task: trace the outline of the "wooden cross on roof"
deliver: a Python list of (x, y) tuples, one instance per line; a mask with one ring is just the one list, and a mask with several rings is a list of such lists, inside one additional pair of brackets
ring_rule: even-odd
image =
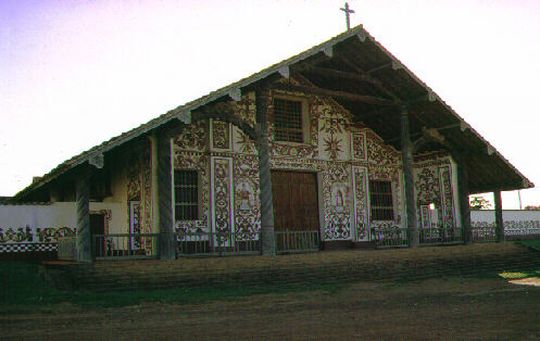
[(346, 20), (347, 30), (350, 30), (350, 15), (351, 13), (355, 13), (355, 11), (349, 8), (349, 5), (347, 1), (344, 6), (344, 8), (340, 8), (340, 10), (344, 11), (346, 16)]

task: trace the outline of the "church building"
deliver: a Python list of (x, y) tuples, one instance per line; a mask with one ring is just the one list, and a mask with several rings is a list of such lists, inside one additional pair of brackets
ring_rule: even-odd
[[(134, 129), (101, 144), (61, 164), (17, 194), (13, 200), (17, 202), (76, 202), (77, 223), (75, 237), (59, 240), (59, 253), (71, 248), (78, 261), (124, 256), (155, 257), (170, 259), (186, 255), (259, 253), (264, 255), (340, 248), (390, 246), (416, 246), (426, 244), (466, 243), (472, 240), (468, 194), (495, 192), (496, 204), (500, 211), (500, 192), (533, 187), (532, 183), (514, 167), (436, 94), (379, 43), (360, 25), (319, 45), (208, 95), (176, 108)], [(97, 201), (101, 209), (93, 210), (91, 205)]]

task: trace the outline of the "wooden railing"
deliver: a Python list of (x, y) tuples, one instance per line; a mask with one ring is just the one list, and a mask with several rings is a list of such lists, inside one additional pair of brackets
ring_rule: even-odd
[(408, 233), (407, 228), (403, 228), (394, 224), (393, 226), (384, 226), (371, 228), (371, 240), (374, 241), (377, 248), (408, 247)]
[(461, 228), (448, 228), (434, 227), (430, 228), (419, 228), (419, 241), (422, 246), (427, 244), (431, 245), (452, 244), (456, 244), (463, 243), (463, 232)]
[(275, 234), (276, 251), (278, 254), (293, 253), (312, 252), (320, 250), (320, 240), (318, 231), (306, 231), (286, 230), (284, 231), (276, 231)]
[(96, 259), (107, 259), (130, 258), (157, 258), (159, 255), (159, 233), (142, 233), (140, 234), (109, 234), (105, 235), (101, 234), (92, 236), (92, 242), (91, 246), (92, 250), (92, 256)]
[(225, 231), (223, 232), (177, 232), (178, 248), (178, 256), (198, 256), (202, 255), (215, 256), (237, 255), (250, 254), (260, 254), (260, 245), (259, 234), (248, 235), (244, 233), (237, 233)]

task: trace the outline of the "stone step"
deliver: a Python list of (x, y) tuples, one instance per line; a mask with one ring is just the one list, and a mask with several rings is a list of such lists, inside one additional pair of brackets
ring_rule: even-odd
[[(46, 266), (49, 272), (60, 272), (72, 288), (95, 291), (177, 288), (229, 285), (255, 286), (259, 285), (316, 283), (392, 280), (406, 279), (411, 280), (445, 276), (472, 276), (480, 272), (521, 270), (527, 268), (540, 268), (540, 253), (518, 245), (493, 244), (489, 247), (481, 246), (436, 248), (422, 251), (410, 250), (399, 250), (404, 252), (376, 251), (348, 251), (354, 254), (321, 253), (297, 257), (289, 256), (281, 256), (272, 258), (256, 256), (242, 259), (181, 259), (171, 262), (149, 261), (103, 262), (90, 265), (68, 264), (51, 264)], [(368, 257), (361, 253), (372, 253)]]

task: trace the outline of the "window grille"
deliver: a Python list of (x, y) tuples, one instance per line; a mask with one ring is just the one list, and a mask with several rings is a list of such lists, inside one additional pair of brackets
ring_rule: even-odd
[(371, 214), (372, 220), (394, 220), (394, 211), (393, 206), (392, 187), (390, 181), (376, 181), (374, 180), (369, 182), (370, 190), (370, 196)]
[(191, 170), (175, 170), (174, 175), (174, 188), (175, 216), (175, 220), (197, 220), (199, 216), (199, 204), (198, 181), (198, 175), (197, 171)]
[(274, 101), (274, 138), (276, 141), (295, 142), (302, 143), (304, 142), (302, 118), (302, 102), (299, 101), (280, 99), (275, 98)]

